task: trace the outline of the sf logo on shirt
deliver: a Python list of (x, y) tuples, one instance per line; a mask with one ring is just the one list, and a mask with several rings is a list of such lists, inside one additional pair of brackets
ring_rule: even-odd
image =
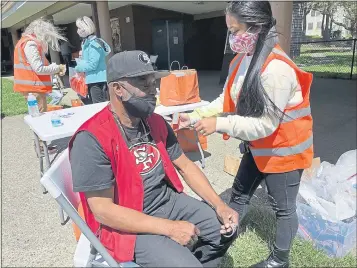
[(161, 161), (160, 154), (157, 148), (153, 144), (149, 143), (139, 143), (130, 148), (130, 150), (133, 154), (134, 155), (137, 167), (141, 175), (144, 175), (149, 173), (156, 168)]

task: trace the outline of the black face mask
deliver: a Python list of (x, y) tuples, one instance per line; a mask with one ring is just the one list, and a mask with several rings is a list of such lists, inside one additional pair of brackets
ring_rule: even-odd
[(156, 97), (153, 95), (147, 95), (143, 97), (138, 97), (134, 95), (133, 95), (126, 101), (122, 101), (124, 107), (130, 116), (132, 116), (138, 118), (146, 118), (151, 115), (154, 111), (156, 106)]

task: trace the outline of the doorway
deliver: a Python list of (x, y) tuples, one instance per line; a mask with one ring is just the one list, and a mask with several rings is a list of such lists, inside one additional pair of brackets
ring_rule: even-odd
[(152, 21), (152, 42), (153, 54), (158, 56), (156, 64), (159, 69), (170, 69), (170, 66), (173, 61), (178, 61), (182, 67), (184, 64), (184, 50), (183, 27), (183, 21), (160, 20), (158, 21)]

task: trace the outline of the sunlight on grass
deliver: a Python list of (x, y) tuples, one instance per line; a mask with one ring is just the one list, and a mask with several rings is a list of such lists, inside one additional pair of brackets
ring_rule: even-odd
[(1, 82), (2, 106), (1, 109), (2, 116), (11, 116), (28, 113), (27, 112), (27, 107), (26, 102), (23, 96), (21, 94), (13, 92), (13, 82), (10, 80), (2, 77)]

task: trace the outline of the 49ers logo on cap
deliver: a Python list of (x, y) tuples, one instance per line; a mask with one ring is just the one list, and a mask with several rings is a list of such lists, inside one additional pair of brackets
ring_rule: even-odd
[(151, 63), (150, 60), (149, 56), (145, 53), (140, 53), (138, 56), (139, 61), (145, 64), (146, 64), (146, 65)]
[(136, 165), (140, 174), (143, 175), (147, 174), (154, 170), (158, 165), (161, 161), (160, 154), (158, 150), (153, 144), (149, 143), (139, 143), (130, 148), (130, 150), (133, 154), (135, 158)]

